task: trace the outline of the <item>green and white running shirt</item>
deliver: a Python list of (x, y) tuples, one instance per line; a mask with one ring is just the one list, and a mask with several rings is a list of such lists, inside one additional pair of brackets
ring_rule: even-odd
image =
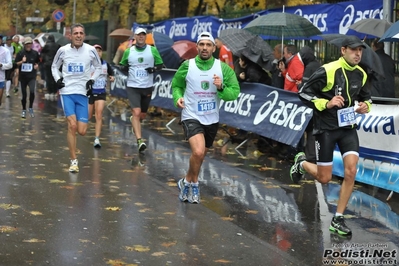
[(120, 64), (129, 67), (129, 71), (127, 81), (127, 86), (135, 88), (149, 88), (153, 86), (153, 74), (148, 73), (145, 69), (149, 67), (154, 67), (155, 65), (159, 65), (164, 64), (158, 50), (154, 47), (147, 44), (143, 50), (135, 46), (126, 49), (121, 60)]

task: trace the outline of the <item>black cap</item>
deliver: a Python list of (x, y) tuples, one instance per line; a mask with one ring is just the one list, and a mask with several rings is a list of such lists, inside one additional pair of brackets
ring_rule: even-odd
[(12, 36), (7, 36), (6, 39), (6, 41), (12, 40)]
[(360, 46), (364, 48), (366, 48), (366, 46), (357, 36), (353, 36), (347, 36), (343, 41), (341, 46), (344, 47), (356, 48)]

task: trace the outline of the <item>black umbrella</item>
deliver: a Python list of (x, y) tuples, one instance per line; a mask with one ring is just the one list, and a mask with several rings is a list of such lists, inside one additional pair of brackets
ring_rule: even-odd
[(57, 41), (56, 39), (56, 43), (57, 43), (62, 46), (67, 44), (71, 43), (71, 40), (65, 36), (60, 37)]
[(85, 38), (86, 41), (95, 40), (97, 40), (100, 39), (96, 36), (92, 35), (86, 35)]
[[(383, 67), (381, 61), (379, 57), (371, 47), (365, 43), (364, 44), (366, 47), (363, 51), (361, 60), (359, 65), (364, 66), (368, 68), (379, 75), (380, 76), (384, 78), (385, 77)], [(342, 43), (349, 35), (337, 34), (324, 34), (322, 35), (318, 35), (323, 38), (326, 42), (336, 46), (341, 49)]]
[(244, 29), (232, 28), (229, 29), (221, 30), (219, 38), (223, 43), (225, 45), (229, 48), (234, 55), (238, 56), (240, 55), (240, 51), (244, 48), (250, 38), (251, 39), (257, 36)]
[(182, 60), (177, 52), (173, 49), (174, 41), (168, 35), (155, 31), (151, 33), (152, 35), (153, 42), (155, 46), (159, 52), (162, 58), (164, 64), (166, 68), (177, 69), (180, 65), (182, 61)]
[(254, 36), (253, 38), (248, 40), (243, 49), (239, 50), (241, 51), (239, 52), (251, 61), (259, 65), (264, 69), (269, 70), (271, 70), (273, 60), (274, 60), (273, 50), (268, 43), (266, 43), (263, 39), (258, 36)]

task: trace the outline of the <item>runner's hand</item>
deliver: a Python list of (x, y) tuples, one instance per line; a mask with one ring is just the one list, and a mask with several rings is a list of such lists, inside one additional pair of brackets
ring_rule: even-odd
[(61, 88), (65, 87), (65, 83), (63, 82), (63, 78), (59, 78), (61, 79), (57, 80), (56, 84), (57, 84), (58, 89), (62, 89)]
[(155, 72), (155, 68), (153, 67), (149, 67), (144, 69), (149, 73), (150, 74), (151, 74)]
[(92, 95), (93, 86), (94, 82), (91, 78), (88, 82), (87, 80), (86, 86), (87, 96)]

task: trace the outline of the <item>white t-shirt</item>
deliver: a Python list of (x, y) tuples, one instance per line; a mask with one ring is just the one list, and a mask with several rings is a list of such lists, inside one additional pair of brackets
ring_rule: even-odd
[[(96, 80), (101, 73), (102, 67), (101, 61), (95, 47), (85, 43), (77, 49), (70, 44), (63, 46), (57, 51), (52, 64), (52, 74), (56, 82), (62, 77), (65, 87), (60, 90), (60, 94), (79, 94), (86, 95), (86, 84), (89, 79)], [(62, 65), (62, 73), (58, 70)], [(92, 70), (92, 65), (95, 70), (93, 74)]]
[(11, 69), (13, 64), (12, 63), (12, 57), (10, 53), (6, 47), (0, 46), (0, 62), (2, 65), (2, 67), (0, 69), (0, 82), (6, 81), (5, 80), (5, 70)]

